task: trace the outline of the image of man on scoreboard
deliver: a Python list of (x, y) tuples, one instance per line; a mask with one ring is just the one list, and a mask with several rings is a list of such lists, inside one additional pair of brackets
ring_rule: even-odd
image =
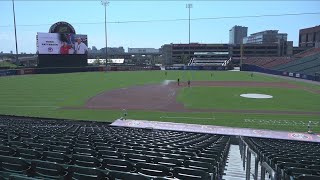
[(87, 48), (86, 44), (83, 43), (81, 38), (79, 36), (76, 40), (75, 45), (74, 43), (74, 48), (75, 54), (86, 54), (88, 52), (88, 48)]

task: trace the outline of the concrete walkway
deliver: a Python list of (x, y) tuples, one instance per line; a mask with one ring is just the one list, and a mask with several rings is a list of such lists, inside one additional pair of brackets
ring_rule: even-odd
[(163, 122), (156, 121), (136, 120), (123, 120), (119, 119), (110, 124), (113, 126), (129, 127), (138, 128), (143, 128), (178, 131), (191, 132), (203, 133), (214, 134), (228, 135), (243, 136), (253, 137), (270, 138), (277, 139), (292, 140), (312, 142), (320, 142), (320, 134), (313, 134), (293, 132), (281, 131), (266, 130), (256, 129), (244, 128), (228, 127), (208, 125), (188, 124), (183, 123)]

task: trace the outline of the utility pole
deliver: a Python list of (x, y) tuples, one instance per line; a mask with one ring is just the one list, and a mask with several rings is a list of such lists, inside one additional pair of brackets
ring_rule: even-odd
[(12, 0), (13, 10), (14, 24), (15, 38), (16, 53), (16, 64), (19, 65), (18, 52), (17, 36), (16, 28), (16, 24), (15, 11), (14, 0)]
[(108, 59), (108, 54), (107, 47), (108, 49), (107, 40), (107, 22), (106, 24), (107, 20), (107, 6), (109, 5), (109, 1), (107, 0), (101, 0), (101, 4), (104, 6), (105, 12), (104, 17), (105, 15), (105, 23), (104, 21), (105, 25), (105, 47), (106, 45), (105, 53), (106, 65), (107, 67), (107, 61), (108, 63), (107, 57)]
[(188, 8), (189, 14), (189, 45), (188, 43), (189, 49), (189, 58), (191, 61), (191, 49), (190, 34), (190, 27), (191, 29), (190, 20), (191, 14), (190, 16), (191, 10), (191, 8), (194, 6), (190, 3), (188, 4), (186, 4), (186, 8)]

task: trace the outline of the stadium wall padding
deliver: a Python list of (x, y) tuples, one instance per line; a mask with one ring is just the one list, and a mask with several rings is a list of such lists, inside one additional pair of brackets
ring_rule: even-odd
[(263, 68), (255, 65), (247, 64), (242, 64), (241, 71), (251, 71), (265, 73), (269, 74), (285, 76), (301, 79), (305, 79), (315, 81), (320, 81), (320, 77), (319, 76), (315, 76), (298, 73), (292, 72), (280, 71), (269, 69)]
[(16, 69), (0, 70), (0, 76), (22, 75), (29, 74), (52, 74), (67, 73), (82, 72), (86, 72), (107, 71), (130, 71), (151, 70), (161, 70), (160, 67), (156, 66), (125, 66), (121, 65), (119, 66), (98, 66), (78, 67), (60, 67), (40, 68), (26, 68)]
[(73, 55), (75, 54), (69, 55), (59, 55), (61, 54), (56, 55), (44, 54), (39, 54), (38, 57), (38, 67), (44, 67), (42, 68), (49, 67), (84, 67), (88, 66), (87, 59), (87, 55)]

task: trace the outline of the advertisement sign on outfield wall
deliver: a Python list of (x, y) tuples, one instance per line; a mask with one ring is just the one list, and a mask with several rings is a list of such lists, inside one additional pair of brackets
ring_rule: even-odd
[(37, 33), (37, 48), (38, 54), (58, 54), (62, 55), (73, 54), (87, 54), (88, 50), (88, 44), (87, 35), (75, 34), (67, 33), (63, 34), (59, 33)]

